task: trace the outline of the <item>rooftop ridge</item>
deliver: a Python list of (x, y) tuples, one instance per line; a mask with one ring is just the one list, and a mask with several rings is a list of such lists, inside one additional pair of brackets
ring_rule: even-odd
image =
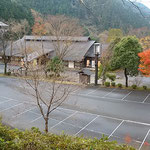
[(31, 36), (33, 35), (29, 36), (31, 35), (27, 35), (23, 37), (23, 39), (31, 41), (30, 40), (42, 41), (40, 40), (47, 41), (58, 41), (56, 40), (63, 41), (69, 41), (80, 42), (84, 42), (91, 41), (90, 37), (88, 36), (73, 36), (75, 37), (69, 36), (57, 36), (59, 37), (53, 36)]

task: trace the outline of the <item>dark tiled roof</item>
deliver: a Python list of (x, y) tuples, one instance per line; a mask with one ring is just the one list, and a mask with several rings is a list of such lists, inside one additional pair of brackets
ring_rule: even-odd
[[(37, 54), (37, 52), (39, 56), (55, 51), (55, 46), (56, 48), (57, 42), (56, 37), (47, 36), (43, 37), (33, 36), (25, 36), (25, 37), (15, 42), (14, 41), (12, 53), (13, 56), (24, 57), (25, 55), (25, 47), (26, 47), (28, 55), (36, 52), (36, 55), (38, 58)], [(89, 37), (61, 37), (59, 41), (60, 49), (64, 49), (64, 41), (71, 41), (71, 43), (69, 47), (65, 56), (64, 55), (64, 60), (69, 61), (82, 61), (84, 57), (90, 48), (91, 48), (95, 41), (91, 41)], [(10, 56), (11, 55), (10, 46), (7, 48), (6, 55)], [(53, 55), (56, 53), (52, 53)], [(41, 40), (42, 38), (42, 42)]]
[[(95, 56), (94, 51), (93, 53), (94, 47), (94, 45), (92, 45), (92, 46), (86, 54), (85, 56), (88, 57), (93, 57), (94, 59)], [(109, 44), (104, 44), (103, 43), (101, 52), (107, 50), (109, 46)]]
[(86, 36), (88, 37), (77, 37), (65, 36), (61, 37), (60, 35), (60, 37), (52, 36), (25, 36), (24, 39), (29, 40), (37, 40), (42, 41), (40, 40), (45, 41), (57, 41), (57, 40), (61, 41), (65, 41), (80, 42), (86, 42), (90, 40), (90, 37)]

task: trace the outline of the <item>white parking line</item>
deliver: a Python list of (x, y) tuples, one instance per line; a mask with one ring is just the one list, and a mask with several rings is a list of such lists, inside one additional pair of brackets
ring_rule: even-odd
[(85, 126), (74, 135), (76, 136), (88, 126), (98, 118), (100, 116), (97, 116)]
[(50, 128), (51, 129), (52, 129), (66, 120), (73, 116), (77, 113), (79, 112), (77, 111), (67, 117), (63, 120), (58, 123)]
[[(128, 92), (128, 95), (127, 95), (121, 99), (112, 98), (108, 97), (103, 97), (92, 95), (78, 94), (79, 95), (73, 94), (70, 95), (76, 96), (80, 96), (92, 98), (100, 99), (104, 99), (104, 100), (108, 99), (118, 101), (122, 102), (120, 101), (131, 103), (144, 104), (150, 105), (150, 103), (146, 103), (134, 101), (128, 100), (124, 100), (129, 94)], [(131, 92), (130, 93), (131, 95)]]
[[(20, 101), (21, 100), (13, 99), (8, 97), (0, 96), (0, 98), (9, 99), (7, 100), (15, 101), (19, 101), (20, 103)], [(22, 101), (21, 101), (22, 103), (33, 104), (31, 105), (36, 105), (36, 104), (32, 102)]]
[(28, 111), (37, 115), (42, 115), (31, 110)]
[(35, 108), (37, 107), (35, 106), (34, 105), (31, 109), (27, 109), (27, 110), (14, 116), (12, 118), (18, 117), (19, 116), (25, 113), (30, 111)]
[(148, 136), (150, 132), (150, 128), (146, 135), (141, 145), (140, 146), (139, 150), (141, 150), (141, 149), (145, 142), (147, 137), (148, 137)]
[(13, 108), (23, 104), (24, 103), (21, 103), (17, 104), (8, 108), (4, 109), (5, 110), (0, 111), (0, 113), (4, 111), (6, 111)]
[(142, 103), (146, 103), (145, 102), (148, 98), (150, 95), (149, 93)]
[(7, 97), (3, 96), (0, 96), (0, 98), (2, 98), (14, 101), (18, 101), (18, 100)]
[(134, 91), (132, 91), (130, 92), (121, 99), (122, 101)]
[(116, 131), (123, 123), (125, 121), (123, 120), (114, 130), (109, 136), (108, 138), (110, 138)]
[(32, 123), (42, 118), (42, 114), (41, 116), (31, 121), (30, 123)]
[(1, 102), (0, 105), (4, 103), (6, 103), (11, 101), (13, 100), (9, 100), (7, 101)]
[(98, 89), (97, 87), (96, 89), (91, 91), (86, 94), (87, 95), (89, 95), (97, 91)]
[(116, 90), (116, 88), (114, 89), (110, 92), (103, 96), (102, 98), (106, 98), (104, 97), (108, 98), (106, 97), (112, 93), (112, 92)]
[[(88, 112), (77, 111), (80, 113), (83, 113), (93, 115), (97, 115), (101, 117), (115, 120), (122, 121), (124, 120), (125, 122), (136, 123), (134, 124), (139, 124), (147, 126), (150, 126), (150, 124), (149, 123), (139, 122), (131, 120), (126, 120), (119, 118), (117, 118), (109, 116), (102, 115)], [(69, 110), (70, 112), (70, 109), (59, 107), (59, 109)]]

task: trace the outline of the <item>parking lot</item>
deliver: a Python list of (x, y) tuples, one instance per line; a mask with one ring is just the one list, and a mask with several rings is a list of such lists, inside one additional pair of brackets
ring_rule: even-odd
[[(121, 115), (120, 117), (116, 117), (108, 115), (104, 115), (99, 113), (95, 113), (87, 112), (70, 108), (59, 107), (55, 111), (51, 113), (49, 123), (49, 131), (53, 133), (60, 134), (64, 133), (69, 135), (89, 137), (93, 138), (95, 137), (100, 139), (103, 134), (107, 136), (112, 140), (116, 140), (120, 143), (126, 143), (131, 145), (140, 150), (146, 150), (150, 149), (150, 128), (149, 117), (147, 121), (143, 115), (143, 119), (137, 112), (135, 119), (128, 119), (128, 117)], [(20, 129), (29, 129), (34, 126), (39, 128), (42, 132), (44, 129), (44, 121), (39, 111), (39, 110), (35, 104), (27, 101), (23, 98), (22, 100), (14, 97), (13, 98), (8, 95), (2, 93), (0, 97), (0, 113), (3, 118), (3, 122)], [(145, 106), (150, 108), (150, 93), (147, 91), (125, 90), (121, 89), (103, 88), (95, 88), (91, 88), (79, 89), (72, 94), (72, 97), (79, 97), (80, 99), (84, 99), (87, 97), (92, 100), (93, 99), (100, 101), (108, 102), (111, 101), (118, 102), (124, 105), (126, 102), (128, 105), (139, 104), (144, 110)], [(121, 112), (118, 108), (119, 113), (121, 114)], [(133, 112), (128, 112), (131, 114)]]

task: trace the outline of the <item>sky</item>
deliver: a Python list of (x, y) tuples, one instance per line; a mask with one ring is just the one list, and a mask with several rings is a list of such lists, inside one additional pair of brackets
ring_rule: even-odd
[(148, 7), (150, 8), (150, 0), (136, 0), (144, 4)]

